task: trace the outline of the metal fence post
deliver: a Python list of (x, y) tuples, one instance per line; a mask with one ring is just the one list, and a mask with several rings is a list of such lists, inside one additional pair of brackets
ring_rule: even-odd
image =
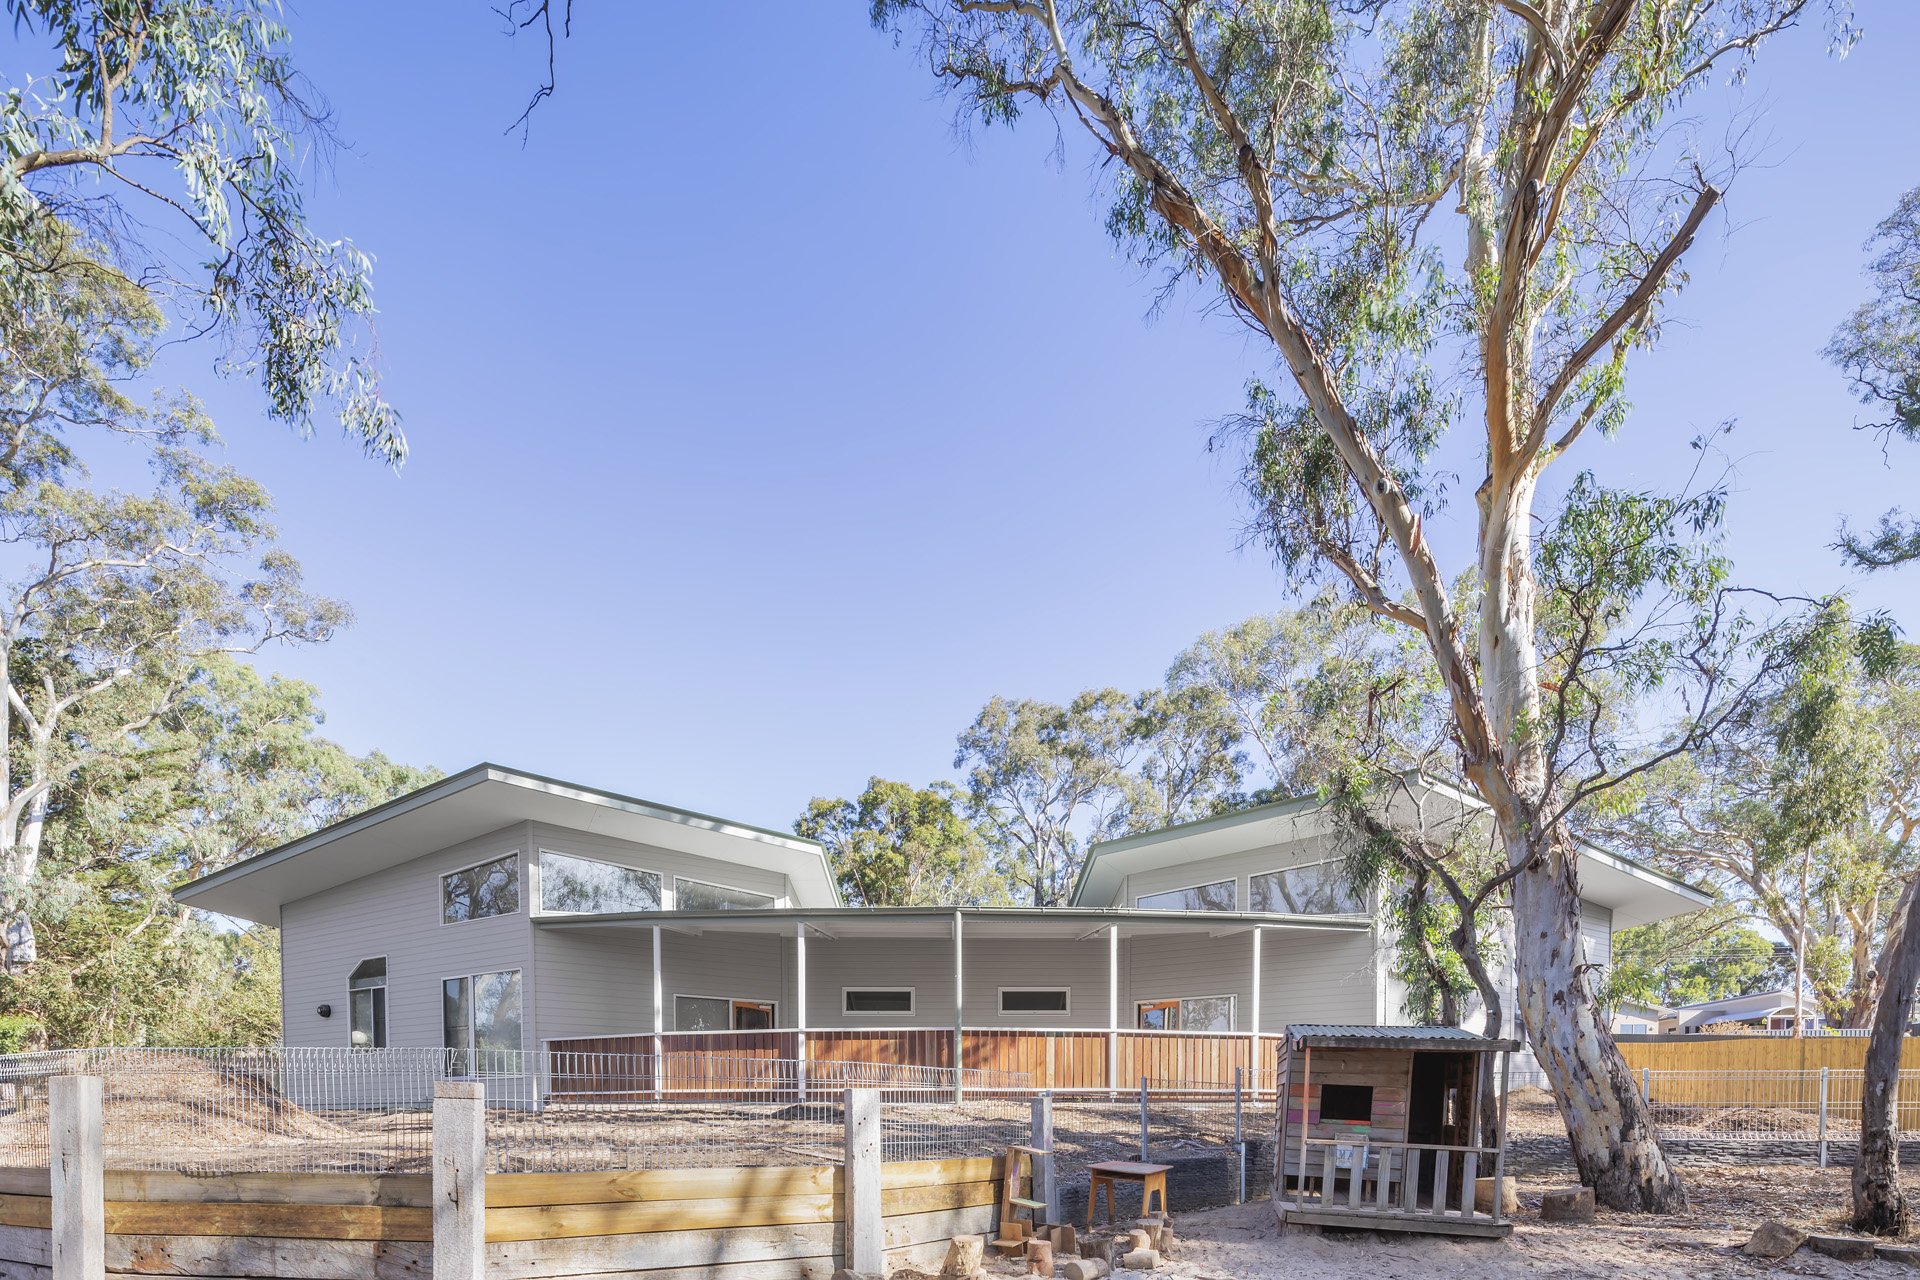
[(1828, 1167), (1828, 1153), (1827, 1130), (1829, 1090), (1829, 1068), (1823, 1066), (1820, 1070), (1819, 1077), (1818, 1114), (1819, 1167), (1824, 1168)]
[(1148, 1095), (1147, 1091), (1148, 1078), (1143, 1075), (1140, 1086), (1140, 1158), (1142, 1162), (1148, 1161)]
[(1650, 1075), (1650, 1068), (1643, 1067), (1642, 1072), (1642, 1081), (1643, 1099), (1650, 1104), (1652, 1101)]
[(844, 1184), (846, 1267), (856, 1274), (880, 1274), (884, 1273), (882, 1205), (882, 1148), (880, 1091), (876, 1089), (846, 1089), (844, 1096)]
[(432, 1122), (432, 1280), (482, 1280), (485, 1270), (485, 1085), (478, 1081), (439, 1081), (435, 1083)]
[(1236, 1066), (1234, 1091), (1235, 1147), (1237, 1159), (1236, 1205), (1246, 1201), (1246, 1173), (1247, 1169), (1246, 1148), (1243, 1129), (1242, 1096), (1243, 1070)]
[(1048, 1223), (1059, 1223), (1064, 1221), (1061, 1211), (1053, 1153), (1054, 1135), (1051, 1091), (1046, 1089), (1032, 1098), (1031, 1109), (1030, 1144), (1045, 1153), (1043, 1158), (1035, 1162), (1035, 1198), (1045, 1202)]
[(51, 1194), (51, 1280), (104, 1280), (103, 1079), (91, 1076), (55, 1076), (49, 1082)]

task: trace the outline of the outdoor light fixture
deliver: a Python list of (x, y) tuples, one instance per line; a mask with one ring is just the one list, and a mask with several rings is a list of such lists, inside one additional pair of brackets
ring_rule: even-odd
[(330, 1018), (332, 1011), (331, 1005), (323, 1003), (318, 1006), (316, 1011), (319, 1017), (324, 1019)]

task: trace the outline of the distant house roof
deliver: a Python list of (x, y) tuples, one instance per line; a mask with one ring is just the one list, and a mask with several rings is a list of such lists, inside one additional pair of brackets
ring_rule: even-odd
[[(1071, 899), (1076, 906), (1104, 905), (1112, 901), (1124, 878), (1136, 872), (1282, 844), (1330, 832), (1330, 815), (1318, 796), (1308, 795), (1095, 844), (1084, 862)], [(1614, 929), (1629, 928), (1696, 911), (1712, 902), (1712, 895), (1684, 882), (1583, 842), (1580, 846), (1579, 871), (1582, 899), (1612, 911)], [(1405, 787), (1388, 804), (1388, 821), (1451, 824), (1467, 813), (1484, 813), (1487, 806), (1477, 797), (1442, 782), (1409, 773)]]
[(1368, 1048), (1455, 1051), (1512, 1051), (1521, 1048), (1519, 1041), (1488, 1039), (1459, 1027), (1439, 1026), (1395, 1026), (1290, 1024), (1285, 1028), (1288, 1039), (1295, 1047)]
[[(1774, 1015), (1783, 1011), (1792, 1011), (1796, 1003), (1790, 989), (1778, 989), (1678, 1006), (1674, 1011), (1684, 1025), (1699, 1025), (1715, 1021), (1745, 1021)], [(1810, 995), (1803, 995), (1798, 1002), (1801, 1014), (1818, 1012), (1818, 1000)]]
[(593, 788), (483, 763), (180, 887), (173, 895), (182, 905), (275, 925), (282, 905), (521, 822), (534, 821), (779, 871), (790, 877), (799, 905), (838, 906), (841, 901), (822, 846), (815, 841)]

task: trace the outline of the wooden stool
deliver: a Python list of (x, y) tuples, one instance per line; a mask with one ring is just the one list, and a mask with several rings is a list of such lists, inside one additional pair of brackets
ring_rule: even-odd
[(1094, 1214), (1100, 1187), (1106, 1187), (1110, 1225), (1114, 1220), (1113, 1182), (1120, 1181), (1141, 1183), (1143, 1189), (1141, 1216), (1146, 1216), (1152, 1210), (1152, 1198), (1155, 1192), (1159, 1194), (1161, 1212), (1169, 1212), (1166, 1191), (1165, 1178), (1172, 1166), (1122, 1161), (1091, 1163), (1086, 1166), (1092, 1179), (1089, 1190), (1088, 1231), (1094, 1230)]

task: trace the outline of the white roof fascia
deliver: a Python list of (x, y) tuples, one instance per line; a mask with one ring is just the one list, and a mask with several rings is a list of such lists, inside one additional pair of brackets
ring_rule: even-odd
[[(1074, 905), (1094, 907), (1109, 903), (1125, 876), (1292, 842), (1329, 832), (1331, 822), (1317, 797), (1309, 796), (1096, 844), (1086, 860), (1072, 900)], [(1582, 899), (1612, 911), (1615, 930), (1651, 923), (1698, 910), (1712, 902), (1709, 894), (1584, 843), (1580, 845), (1579, 870)], [(1409, 775), (1389, 799), (1389, 817), (1402, 823), (1418, 819), (1447, 824), (1462, 812), (1486, 810), (1481, 799), (1443, 782)], [(1455, 808), (1444, 815), (1427, 812), (1420, 802), (1430, 795)]]
[(716, 818), (484, 763), (181, 887), (172, 895), (185, 906), (275, 925), (282, 905), (526, 821), (567, 828), (785, 874), (800, 906), (838, 906), (841, 901), (822, 846), (815, 842)]

